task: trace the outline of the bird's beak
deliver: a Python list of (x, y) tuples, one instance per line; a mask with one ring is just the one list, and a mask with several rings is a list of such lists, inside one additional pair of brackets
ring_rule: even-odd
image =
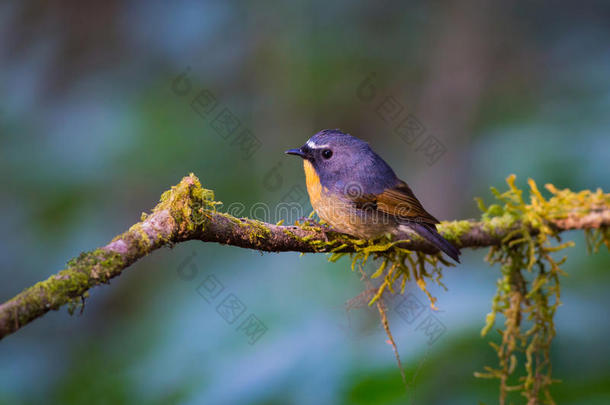
[(296, 155), (301, 157), (305, 159), (306, 155), (301, 148), (296, 148), (298, 149), (290, 149), (284, 152), (287, 154)]

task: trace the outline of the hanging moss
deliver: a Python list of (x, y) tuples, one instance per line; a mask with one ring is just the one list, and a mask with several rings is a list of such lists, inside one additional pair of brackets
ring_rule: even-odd
[[(491, 189), (495, 196), (502, 203), (485, 210), (485, 206), (479, 205), (484, 210), (483, 217), (491, 221), (498, 217), (519, 219), (519, 226), (503, 238), (501, 246), (491, 247), (486, 260), (491, 264), (500, 263), (502, 275), (497, 284), (497, 291), (492, 303), (492, 310), (488, 315), (481, 335), (486, 335), (496, 323), (497, 314), (504, 316), (504, 328), (499, 330), (500, 344), (490, 343), (497, 354), (499, 362), (497, 367), (485, 367), (485, 372), (475, 373), (478, 378), (497, 378), (500, 382), (500, 403), (504, 404), (509, 391), (519, 391), (531, 403), (554, 403), (549, 389), (553, 382), (550, 355), (551, 342), (556, 333), (554, 321), (555, 312), (560, 304), (560, 276), (565, 274), (560, 267), (565, 261), (566, 256), (558, 260), (553, 257), (554, 253), (574, 245), (571, 241), (563, 243), (551, 221), (568, 220), (576, 214), (580, 217), (599, 207), (609, 205), (610, 198), (599, 190), (575, 193), (567, 189), (559, 190), (549, 184), (545, 186), (552, 196), (549, 200), (544, 198), (533, 180), (529, 178), (530, 198), (529, 204), (525, 202), (522, 191), (515, 186), (515, 175), (510, 175), (507, 180), (509, 190), (503, 193)], [(602, 242), (608, 243), (607, 228), (596, 232), (586, 231), (591, 250), (598, 249)]]
[[(489, 342), (498, 355), (498, 366), (486, 367), (484, 372), (475, 373), (476, 377), (498, 379), (500, 383), (500, 403), (504, 405), (508, 392), (519, 391), (531, 403), (553, 403), (549, 388), (554, 381), (551, 374), (550, 349), (552, 340), (555, 335), (554, 315), (560, 303), (560, 276), (564, 274), (560, 267), (567, 257), (557, 260), (554, 256), (558, 251), (574, 245), (571, 241), (561, 243), (558, 228), (552, 224), (562, 221), (568, 229), (573, 221), (574, 228), (583, 227), (576, 224), (587, 214), (610, 206), (610, 196), (600, 190), (575, 193), (567, 189), (561, 191), (549, 184), (545, 186), (552, 196), (548, 200), (544, 198), (533, 180), (529, 179), (529, 204), (524, 200), (523, 191), (515, 186), (516, 176), (507, 177), (508, 191), (500, 192), (494, 188), (490, 189), (498, 202), (486, 207), (481, 199), (477, 199), (484, 231), (502, 238), (500, 245), (491, 247), (486, 259), (491, 264), (500, 264), (501, 275), (497, 283), (497, 291), (492, 302), (492, 310), (487, 316), (482, 332), (483, 337), (493, 328), (499, 315), (504, 316), (504, 325), (499, 330), (500, 344)], [(351, 269), (364, 265), (371, 257), (380, 263), (371, 278), (382, 278), (382, 282), (369, 304), (379, 301), (387, 291), (403, 293), (407, 282), (414, 280), (418, 286), (428, 297), (432, 308), (436, 309), (436, 299), (428, 290), (428, 282), (434, 282), (442, 286), (442, 267), (453, 266), (440, 255), (409, 251), (398, 246), (400, 242), (384, 237), (374, 241), (351, 241), (355, 252), (350, 254), (352, 260)], [(452, 242), (459, 242), (460, 237), (471, 230), (473, 221), (455, 221), (439, 225), (439, 231)], [(594, 230), (588, 229), (585, 234), (589, 251), (597, 251), (603, 243), (610, 248), (610, 232), (606, 226)], [(334, 262), (348, 253), (337, 252), (330, 255), (329, 260)], [(333, 248), (339, 251), (347, 245), (343, 244)]]

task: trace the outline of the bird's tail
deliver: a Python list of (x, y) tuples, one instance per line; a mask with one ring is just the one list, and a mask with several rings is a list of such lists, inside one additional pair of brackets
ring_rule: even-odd
[(436, 231), (435, 225), (418, 222), (409, 222), (404, 224), (403, 224), (414, 231), (423, 238), (442, 251), (458, 263), (460, 263), (459, 256), (462, 253), (455, 246), (444, 238)]

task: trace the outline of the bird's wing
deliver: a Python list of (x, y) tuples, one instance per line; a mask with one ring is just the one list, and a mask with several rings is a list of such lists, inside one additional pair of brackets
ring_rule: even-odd
[(364, 209), (373, 208), (397, 218), (409, 221), (414, 221), (432, 224), (436, 224), (440, 222), (426, 211), (405, 182), (399, 181), (394, 187), (386, 189), (381, 193), (376, 195), (368, 194), (354, 198), (355, 202)]

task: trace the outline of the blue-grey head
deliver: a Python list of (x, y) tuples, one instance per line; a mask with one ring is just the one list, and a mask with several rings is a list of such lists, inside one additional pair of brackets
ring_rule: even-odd
[(398, 180), (389, 165), (371, 149), (368, 143), (348, 134), (344, 133), (337, 129), (331, 130), (326, 128), (313, 136), (300, 148), (287, 150), (287, 154), (297, 155), (310, 162), (320, 179), (321, 185), (337, 192), (352, 184), (356, 184), (362, 187), (364, 193), (375, 193), (380, 192), (386, 188), (394, 186)]

